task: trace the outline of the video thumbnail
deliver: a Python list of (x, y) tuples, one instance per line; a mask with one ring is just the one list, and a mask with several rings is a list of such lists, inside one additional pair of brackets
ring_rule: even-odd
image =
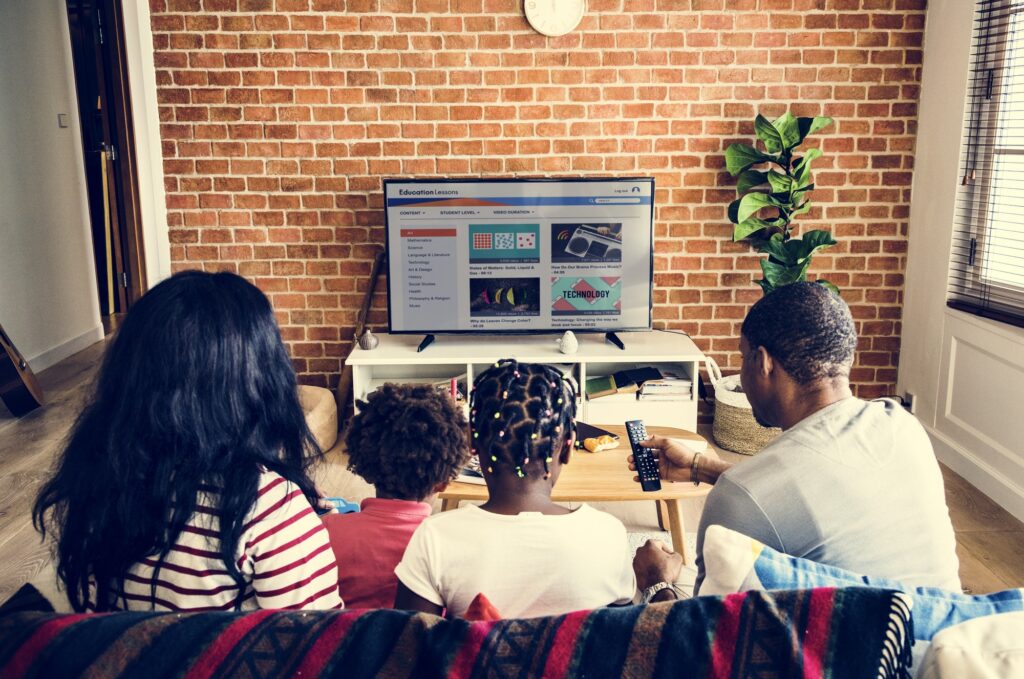
[(621, 279), (617, 277), (552, 277), (552, 316), (621, 315)]
[(498, 263), (537, 263), (540, 259), (539, 224), (471, 224), (469, 228), (469, 263), (481, 264)]
[(527, 316), (540, 316), (540, 278), (470, 278), (470, 317)]
[(559, 263), (603, 262), (622, 262), (622, 223), (573, 224), (552, 224), (552, 262)]

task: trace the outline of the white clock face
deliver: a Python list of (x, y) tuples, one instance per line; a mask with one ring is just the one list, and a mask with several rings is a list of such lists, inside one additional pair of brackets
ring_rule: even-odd
[(525, 15), (531, 26), (538, 32), (546, 36), (555, 37), (567, 34), (576, 28), (580, 22), (586, 10), (586, 0), (524, 0)]

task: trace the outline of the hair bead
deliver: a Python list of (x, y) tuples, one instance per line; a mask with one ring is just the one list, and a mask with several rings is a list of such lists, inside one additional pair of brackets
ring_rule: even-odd
[(497, 459), (498, 459), (496, 455), (492, 455), (491, 458), (492, 461), (497, 461)]
[(494, 470), (493, 466), (488, 466), (488, 473), (493, 473), (494, 471)]
[(500, 411), (498, 411), (494, 413), (494, 419), (499, 419), (500, 417)]

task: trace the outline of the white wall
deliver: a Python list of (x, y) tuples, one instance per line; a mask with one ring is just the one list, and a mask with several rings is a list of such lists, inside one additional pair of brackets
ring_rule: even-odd
[[(89, 228), (87, 198), (66, 9), (64, 0), (0, 0), (0, 323), (35, 370), (41, 370), (102, 338)], [(68, 114), (68, 128), (58, 128), (58, 113)]]
[(959, 186), (960, 143), (966, 103), (970, 43), (974, 3), (963, 0), (930, 0), (926, 20), (923, 76), (911, 211), (899, 383), (899, 390), (917, 395), (917, 415), (932, 436), (938, 458), (1019, 518), (1024, 521), (1024, 330), (946, 308), (947, 273), (952, 243), (955, 201)]

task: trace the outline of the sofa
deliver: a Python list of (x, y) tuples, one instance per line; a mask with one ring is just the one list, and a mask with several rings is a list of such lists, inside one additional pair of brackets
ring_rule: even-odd
[(28, 584), (0, 609), (0, 675), (6, 679), (65, 677), (247, 677), (649, 677), (904, 677), (909, 675), (911, 636), (910, 606), (905, 594), (874, 588), (826, 589), (744, 593), (640, 606), (613, 607), (549, 617), (472, 622), (393, 610), (297, 611), (260, 611), (248, 613), (186, 613), (123, 612), (100, 614), (59, 614)]

